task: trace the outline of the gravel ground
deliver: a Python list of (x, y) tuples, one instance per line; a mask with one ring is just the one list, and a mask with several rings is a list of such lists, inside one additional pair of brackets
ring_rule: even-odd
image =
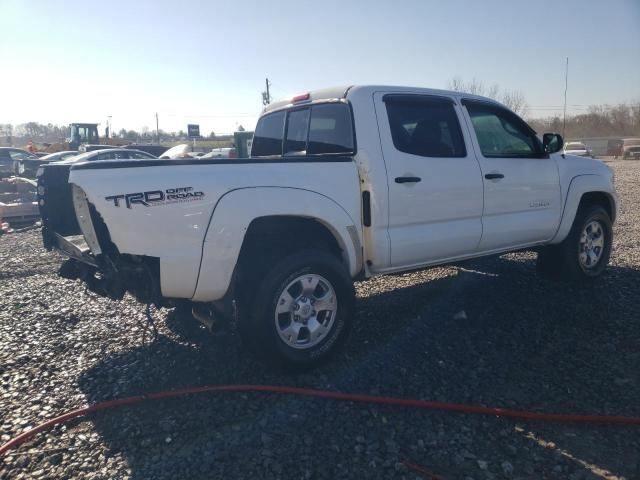
[[(605, 276), (592, 285), (581, 287), (548, 282), (535, 275), (534, 254), (522, 253), (359, 283), (357, 325), (344, 353), (320, 369), (304, 375), (282, 374), (247, 358), (232, 327), (210, 335), (199, 326), (185, 322), (168, 309), (155, 312), (160, 337), (144, 342), (144, 308), (130, 298), (118, 303), (86, 294), (81, 283), (60, 279), (55, 273), (63, 259), (42, 249), (38, 230), (0, 238), (0, 428), (2, 443), (50, 417), (88, 403), (150, 391), (216, 383), (258, 383), (301, 386), (551, 412), (640, 415), (640, 162), (614, 162), (621, 201), (612, 264)], [(93, 415), (42, 434), (0, 460), (1, 479), (81, 478), (90, 479), (263, 478), (299, 479), (388, 478), (424, 478), (401, 463), (405, 459), (449, 479), (640, 479), (640, 427), (572, 426), (386, 407), (377, 407), (268, 394), (225, 393), (154, 402)]]

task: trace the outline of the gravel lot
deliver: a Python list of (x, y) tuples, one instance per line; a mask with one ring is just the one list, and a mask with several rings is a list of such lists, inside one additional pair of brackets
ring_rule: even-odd
[[(613, 162), (621, 201), (612, 264), (605, 276), (590, 286), (575, 286), (548, 282), (535, 275), (534, 254), (522, 253), (405, 275), (379, 278), (358, 284), (358, 322), (344, 353), (322, 368), (305, 375), (282, 374), (247, 358), (232, 327), (210, 335), (197, 325), (186, 323), (169, 310), (155, 311), (160, 337), (143, 343), (144, 307), (130, 298), (118, 303), (86, 294), (82, 285), (56, 276), (62, 258), (42, 250), (38, 230), (0, 238), (0, 444), (51, 416), (88, 403), (157, 390), (217, 383), (258, 383), (301, 386), (561, 413), (640, 415), (640, 161)], [(640, 479), (640, 427), (567, 426), (429, 411), (369, 406), (267, 394), (202, 394), (114, 410), (54, 428), (0, 460), (1, 479), (62, 478), (111, 479), (272, 478), (291, 479), (424, 478), (401, 463), (405, 459), (449, 479)]]

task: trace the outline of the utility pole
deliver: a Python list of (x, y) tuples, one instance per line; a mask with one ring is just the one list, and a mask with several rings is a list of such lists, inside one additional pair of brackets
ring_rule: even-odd
[(568, 77), (568, 68), (569, 60), (567, 56), (566, 58), (565, 79), (564, 101), (563, 122), (563, 127), (562, 136), (565, 137), (566, 123), (566, 115), (567, 99)]
[(157, 143), (160, 144), (159, 131), (159, 125), (158, 114), (156, 111), (155, 115), (156, 121), (156, 133)]
[(271, 85), (267, 77), (265, 80), (266, 89), (263, 93), (262, 91), (263, 105), (265, 106), (269, 105), (271, 101), (270, 91), (269, 88)]

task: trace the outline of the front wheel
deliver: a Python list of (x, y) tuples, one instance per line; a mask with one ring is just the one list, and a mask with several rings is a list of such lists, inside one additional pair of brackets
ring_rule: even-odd
[(570, 231), (566, 239), (558, 245), (544, 247), (538, 254), (537, 267), (539, 271), (549, 277), (576, 280), (595, 278), (602, 274), (608, 264), (612, 247), (613, 235), (611, 220), (607, 212), (600, 206), (580, 207)]
[(298, 370), (312, 368), (330, 356), (344, 343), (354, 314), (355, 292), (351, 278), (342, 263), (334, 256), (321, 250), (314, 249), (295, 253), (275, 262), (254, 285), (253, 292), (245, 290), (239, 313), (239, 330), (245, 343), (267, 360), (288, 368)]

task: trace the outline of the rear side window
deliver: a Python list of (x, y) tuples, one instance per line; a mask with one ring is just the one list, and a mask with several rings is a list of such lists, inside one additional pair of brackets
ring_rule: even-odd
[[(328, 103), (315, 105), (301, 109), (289, 110), (286, 115), (286, 129), (284, 128), (285, 112), (279, 112), (262, 117), (259, 122), (254, 137), (251, 157), (274, 155), (288, 155), (305, 154), (309, 155), (328, 154), (352, 154), (355, 150), (355, 144), (350, 107), (344, 103)], [(272, 131), (273, 135), (269, 136), (269, 142), (265, 141), (267, 133)], [(283, 143), (282, 139), (282, 131), (287, 132)], [(279, 138), (275, 135), (276, 130), (279, 134)]]
[(98, 161), (105, 160), (111, 160), (116, 158), (114, 154), (114, 152), (106, 152), (99, 155), (90, 160), (100, 160)]
[(284, 155), (299, 154), (306, 154), (307, 146), (307, 141), (309, 122), (309, 110), (307, 107), (306, 109), (290, 111), (289, 110), (287, 122), (286, 139), (284, 151)]
[(389, 95), (384, 98), (387, 110), (393, 142), (396, 149), (402, 152), (425, 157), (466, 157), (466, 151), (460, 125), (452, 103), (447, 99), (443, 99), (413, 95)]
[(282, 147), (285, 112), (279, 111), (262, 117), (258, 123), (254, 136), (252, 145), (251, 156), (265, 156), (282, 155)]
[(25, 160), (33, 157), (32, 155), (25, 153), (27, 152), (22, 152), (17, 150), (9, 151), (9, 153), (13, 160)]
[(151, 159), (156, 158), (152, 155), (148, 154), (145, 152), (131, 152), (130, 157), (128, 158), (139, 159)]
[(339, 153), (346, 154), (355, 152), (354, 138), (351, 115), (348, 105), (341, 103), (327, 104), (316, 105), (312, 107), (309, 132), (308, 145), (308, 154)]

